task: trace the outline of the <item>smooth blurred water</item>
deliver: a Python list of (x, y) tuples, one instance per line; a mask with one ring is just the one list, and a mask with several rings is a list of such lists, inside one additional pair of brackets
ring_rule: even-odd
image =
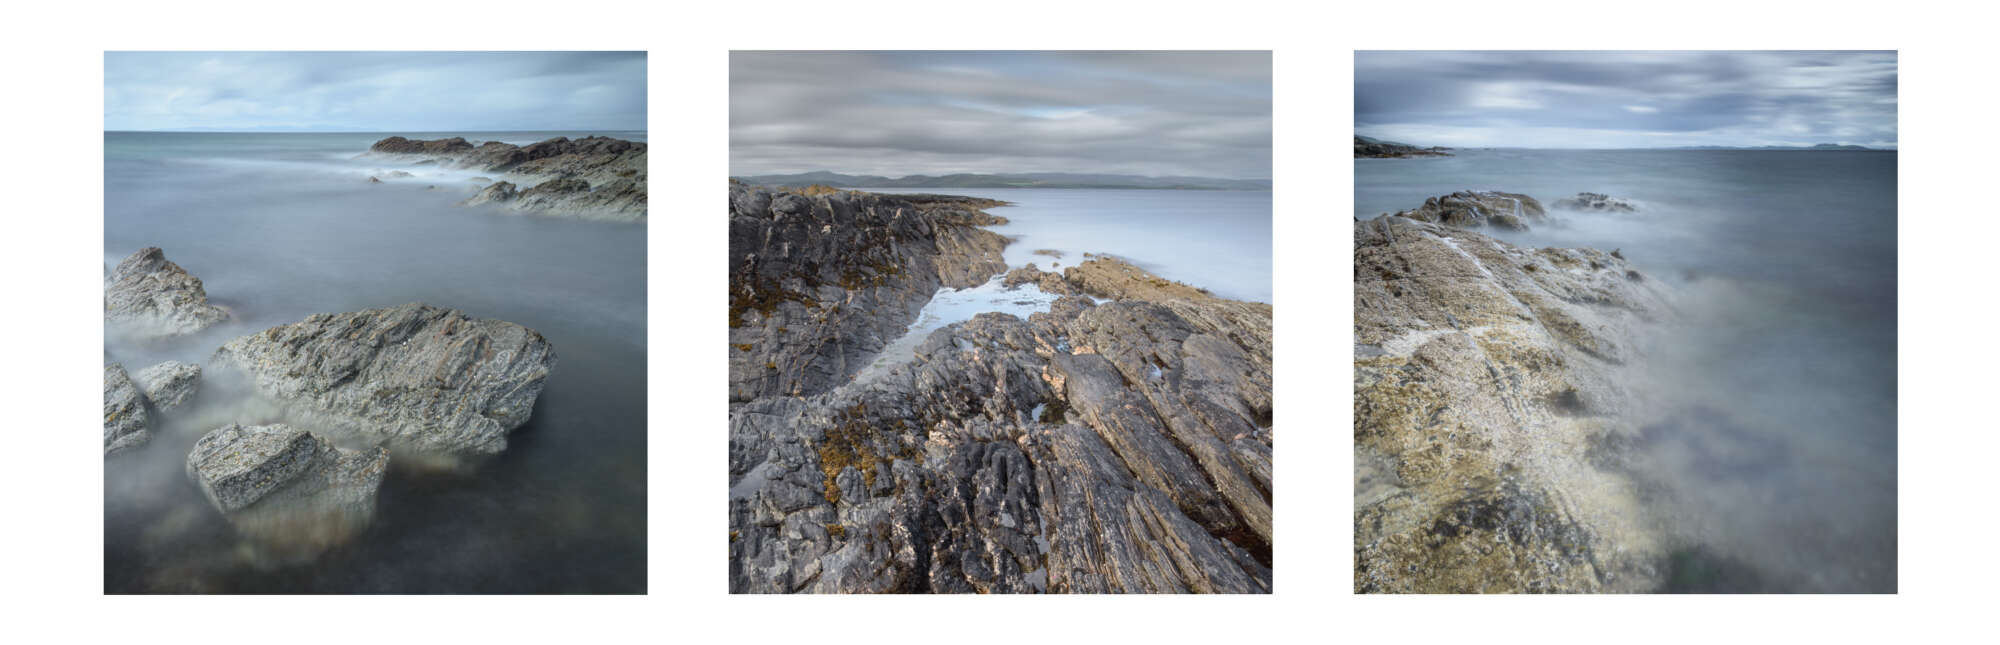
[[(142, 246), (160, 246), (169, 259), (203, 280), (212, 302), (233, 310), (234, 320), (195, 336), (154, 344), (107, 339), (105, 362), (122, 362), (132, 373), (165, 359), (202, 363), (224, 341), (318, 313), (351, 311), (419, 301), (535, 328), (551, 342), (559, 359), (529, 423), (514, 432), (507, 452), (465, 475), (422, 474), (394, 467), (380, 492), (378, 519), (357, 541), (303, 566), (274, 566), (238, 556), (233, 535), (180, 471), (188, 448), (202, 432), (256, 414), (233, 408), (221, 386), (207, 387), (191, 409), (171, 411), (151, 445), (106, 460), (106, 592), (639, 593), (645, 591), (646, 225), (543, 218), (455, 205), (472, 190), (468, 172), (353, 158), (386, 134), (239, 134), (105, 133), (105, 262), (107, 269)], [(464, 137), (517, 143), (597, 134), (644, 141), (643, 132), (570, 133), (394, 133), (413, 138)], [(402, 169), (417, 176), (372, 185), (367, 178)]]
[(1680, 551), (1726, 561), (1727, 574), (1697, 581), (1690, 588), (1719, 591), (1894, 591), (1896, 587), (1896, 261), (1897, 152), (1889, 151), (1502, 150), (1458, 150), (1449, 159), (1355, 159), (1355, 217), (1364, 219), (1421, 205), (1425, 198), (1467, 189), (1526, 193), (1547, 204), (1586, 191), (1639, 200), (1643, 211), (1632, 214), (1550, 212), (1560, 221), (1525, 233), (1482, 231), (1520, 245), (1616, 248), (1647, 275), (1677, 286), (1683, 317), (1656, 353), (1635, 370), (1650, 406), (1643, 420), (1641, 484), (1654, 488), (1662, 518), (1691, 545)]

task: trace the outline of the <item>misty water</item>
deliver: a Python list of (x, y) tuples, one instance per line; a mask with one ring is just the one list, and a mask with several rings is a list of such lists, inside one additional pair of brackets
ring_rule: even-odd
[[(1272, 193), (1268, 191), (1228, 191), (1113, 189), (950, 188), (927, 190), (860, 188), (867, 192), (892, 193), (932, 192), (1004, 200), (1012, 205), (987, 209), (990, 214), (1006, 218), (1008, 223), (987, 228), (1012, 239), (1002, 257), (1010, 269), (1033, 264), (1043, 271), (1058, 272), (1086, 261), (1085, 253), (1115, 256), (1164, 278), (1204, 288), (1219, 297), (1268, 303), (1272, 302)], [(1036, 311), (1047, 311), (1057, 297), (1025, 284), (1009, 291), (997, 277), (971, 289), (940, 289), (903, 336), (889, 344), (855, 379), (864, 380), (909, 360), (915, 349), (932, 331), (986, 312), (1006, 312), (1023, 318)]]
[(1642, 211), (1630, 214), (1549, 212), (1560, 221), (1523, 233), (1482, 230), (1516, 245), (1615, 248), (1645, 273), (1675, 287), (1679, 314), (1661, 346), (1631, 371), (1645, 406), (1634, 421), (1641, 430), (1635, 474), (1659, 521), (1679, 541), (1668, 564), (1669, 590), (1710, 591), (1886, 592), (1896, 590), (1897, 537), (1896, 332), (1896, 152), (1820, 151), (1610, 151), (1458, 150), (1449, 159), (1355, 159), (1355, 216), (1364, 219), (1421, 205), (1425, 198), (1467, 189), (1525, 193), (1547, 204), (1585, 191), (1638, 200)]
[[(211, 302), (231, 310), (233, 319), (196, 335), (146, 343), (107, 337), (104, 359), (136, 372), (165, 359), (204, 364), (211, 353), (228, 339), (321, 314), (423, 302), (526, 326), (546, 336), (559, 359), (527, 424), (513, 432), (506, 452), (473, 468), (452, 472), (421, 471), (393, 463), (380, 490), (375, 522), (355, 540), (308, 563), (271, 562), (243, 546), (183, 472), (186, 455), (199, 435), (227, 423), (276, 422), (275, 411), (245, 403), (240, 387), (209, 371), (194, 402), (156, 416), (149, 445), (105, 459), (105, 589), (111, 593), (145, 592), (306, 593), (640, 593), (646, 589), (646, 225), (557, 219), (455, 205), (472, 191), (471, 172), (354, 158), (386, 134), (215, 134), (105, 133), (105, 268), (150, 245), (203, 281)], [(413, 138), (463, 137), (523, 144), (558, 136), (602, 135), (644, 141), (636, 132), (398, 133)], [(388, 178), (397, 169), (413, 177)]]

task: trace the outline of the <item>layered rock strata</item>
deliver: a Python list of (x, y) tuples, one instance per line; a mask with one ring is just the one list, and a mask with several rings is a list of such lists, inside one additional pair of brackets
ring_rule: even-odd
[(152, 438), (148, 426), (148, 414), (145, 397), (120, 364), (107, 364), (103, 370), (103, 455), (107, 456), (143, 445)]
[(1531, 224), (1546, 223), (1548, 219), (1546, 211), (1538, 201), (1528, 195), (1490, 191), (1459, 191), (1447, 195), (1429, 198), (1419, 208), (1397, 212), (1395, 216), (1465, 229), (1474, 229), (1488, 226), (1516, 230), (1529, 230)]
[(136, 377), (136, 382), (140, 384), (147, 399), (159, 410), (170, 410), (184, 404), (194, 396), (199, 387), (201, 368), (197, 365), (173, 361), (167, 361), (142, 370)]
[(374, 517), (376, 495), (387, 468), (389, 457), (386, 449), (358, 450), (343, 449), (324, 437), (281, 424), (254, 426), (232, 424), (212, 431), (197, 441), (186, 460), (186, 472), (217, 511), (224, 515), (238, 532), (259, 544), (286, 555), (308, 557), (348, 541), (367, 527)]
[(558, 137), (522, 147), (492, 140), (476, 146), (464, 139), (413, 140), (398, 136), (380, 140), (371, 146), (370, 154), (412, 160), (432, 162), (451, 167), (493, 173), (513, 181), (498, 181), (462, 203), (466, 205), (496, 204), (511, 210), (580, 218), (643, 221), (647, 211), (647, 144), (597, 136), (574, 139)]
[(200, 331), (228, 319), (228, 313), (221, 308), (210, 304), (202, 281), (165, 257), (163, 251), (155, 246), (140, 250), (123, 260), (106, 276), (104, 301), (106, 326), (115, 333), (144, 337), (161, 337), (189, 334)]

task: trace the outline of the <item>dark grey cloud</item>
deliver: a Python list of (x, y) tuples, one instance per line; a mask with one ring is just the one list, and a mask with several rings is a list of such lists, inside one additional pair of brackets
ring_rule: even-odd
[(644, 52), (109, 52), (105, 54), (105, 126), (106, 130), (350, 131), (639, 130), (646, 129), (646, 56)]
[(820, 170), (883, 175), (1026, 172), (1067, 172), (1202, 176), (1251, 179), (1271, 177), (1271, 59), (1268, 52), (734, 52), (731, 57), (731, 173), (739, 176)]
[(1355, 56), (1355, 126), (1358, 134), (1422, 145), (1573, 148), (1662, 147), (1697, 145), (1804, 145), (1836, 143), (1886, 147), (1897, 146), (1897, 55), (1893, 52), (1357, 52)]

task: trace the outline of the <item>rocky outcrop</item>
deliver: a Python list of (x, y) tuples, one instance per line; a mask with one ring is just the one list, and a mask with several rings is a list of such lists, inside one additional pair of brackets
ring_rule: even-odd
[(1427, 199), (1421, 207), (1396, 213), (1396, 216), (1465, 229), (1472, 229), (1488, 226), (1516, 230), (1529, 230), (1530, 224), (1546, 223), (1548, 219), (1545, 209), (1532, 197), (1521, 194), (1487, 191), (1461, 191), (1446, 195)]
[[(574, 139), (559, 137), (524, 146), (491, 141), (475, 146), (462, 138), (425, 141), (396, 136), (375, 142), (370, 154), (431, 162), (452, 167), (500, 174), (514, 182), (498, 182), (465, 201), (463, 205), (504, 204), (504, 208), (525, 212), (590, 219), (645, 220), (647, 209), (647, 144), (597, 136)], [(516, 194), (515, 185), (528, 187)]]
[[(1270, 589), (1271, 495), (1270, 305), (1229, 301), (1152, 276), (1112, 259), (1102, 258), (1059, 275), (1024, 267), (1009, 277), (1057, 293), (1089, 293), (1108, 302), (1071, 294), (1026, 319), (990, 312), (932, 332), (906, 362), (864, 382), (826, 382), (819, 391), (769, 391), (731, 405), (730, 586), (734, 592), (1132, 593), (1161, 592), (1267, 593)], [(847, 241), (846, 250), (809, 250), (790, 256), (818, 259), (817, 275), (862, 269), (939, 238), (941, 221), (924, 208), (861, 194), (818, 202), (732, 187), (732, 248), (784, 249), (735, 242), (777, 240), (788, 225)], [(921, 283), (863, 280), (853, 289), (811, 289), (810, 297), (876, 303), (917, 294), (904, 316), (806, 328), (814, 334), (838, 335), (875, 321), (898, 330), (950, 272), (937, 267), (946, 257), (975, 258), (939, 243), (937, 252), (903, 258), (922, 270), (887, 276), (923, 276)], [(734, 327), (731, 341), (767, 342), (775, 327), (759, 324)], [(957, 284), (971, 286), (998, 271), (982, 261)], [(807, 314), (815, 308), (785, 299), (771, 310)], [(767, 315), (750, 307), (741, 321), (762, 324)], [(732, 289), (761, 274), (741, 271)], [(796, 384), (809, 380), (773, 367)], [(790, 290), (807, 294), (802, 278)]]
[(1032, 284), (1045, 293), (1061, 295), (1075, 295), (1082, 292), (1061, 274), (1042, 271), (1031, 263), (1023, 267), (1009, 271), (1003, 278), (1002, 286), (1012, 291), (1025, 284)]
[(212, 431), (197, 441), (186, 460), (186, 472), (217, 511), (223, 514), (237, 531), (262, 546), (288, 556), (309, 557), (346, 542), (366, 528), (373, 518), (377, 491), (386, 472), (389, 456), (386, 449), (352, 450), (339, 447), (326, 438), (284, 425), (248, 426), (232, 424)]
[(202, 281), (164, 257), (163, 251), (155, 246), (139, 250), (119, 263), (106, 278), (104, 299), (106, 324), (115, 333), (146, 337), (172, 336), (197, 332), (229, 318), (226, 311), (209, 303)]
[(1572, 197), (1561, 199), (1552, 204), (1555, 208), (1575, 211), (1598, 212), (1612, 212), (1629, 213), (1638, 211), (1638, 206), (1631, 201), (1597, 193), (1584, 192)]
[(147, 399), (158, 409), (163, 411), (178, 407), (192, 398), (198, 389), (201, 372), (200, 366), (176, 361), (167, 361), (142, 370), (136, 377), (136, 381), (142, 388)]
[(1421, 148), (1404, 144), (1374, 140), (1359, 136), (1354, 136), (1354, 158), (1404, 158), (1453, 156), (1448, 153), (1449, 148), (1439, 147)]
[(978, 227), (1005, 221), (978, 209), (999, 205), (995, 201), (953, 197), (882, 195), (837, 190), (815, 196), (732, 184), (730, 188), (730, 400), (735, 403), (769, 395), (805, 396), (825, 391), (848, 380), (887, 344), (899, 337), (939, 288), (969, 288), (983, 283), (1006, 268), (1002, 256), (1006, 238)]
[(1592, 249), (1524, 249), (1479, 234), (1405, 217), (1384, 217), (1356, 223), (1354, 246), (1355, 589), (1359, 592), (1573, 592), (1649, 590), (1658, 582), (1661, 532), (1643, 518), (1632, 479), (1593, 464), (1602, 446), (1632, 432), (1620, 415), (1632, 404), (1622, 371), (1645, 353), (1648, 329), (1671, 313), (1667, 292), (1620, 257)]
[(288, 413), (311, 421), (311, 425), (411, 454), (443, 456), (489, 455), (506, 449), (508, 433), (525, 423), (557, 358), (547, 340), (533, 330), (509, 322), (472, 318), (456, 310), (415, 303), (396, 307), (339, 314), (316, 314), (301, 321), (232, 340), (217, 350), (209, 364), (243, 371), (258, 392), (286, 406)]
[(104, 365), (103, 392), (103, 455), (107, 456), (143, 445), (151, 439), (151, 433), (147, 427), (148, 417), (145, 399), (122, 366), (117, 364)]

